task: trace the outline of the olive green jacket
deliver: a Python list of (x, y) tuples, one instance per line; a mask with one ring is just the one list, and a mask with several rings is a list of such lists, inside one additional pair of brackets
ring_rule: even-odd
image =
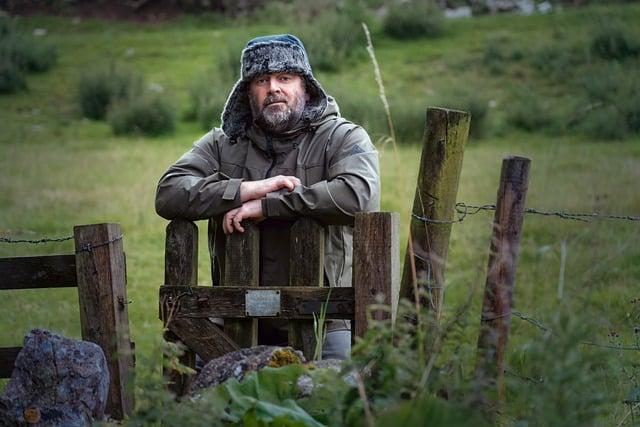
[(378, 154), (364, 129), (340, 117), (338, 107), (329, 97), (327, 106), (318, 119), (303, 123), (295, 129), (277, 137), (266, 136), (257, 125), (251, 125), (242, 136), (230, 140), (220, 129), (214, 129), (205, 135), (162, 176), (157, 187), (156, 212), (166, 219), (210, 220), (210, 249), (212, 253), (214, 284), (220, 284), (220, 267), (224, 254), (218, 253), (224, 238), (221, 226), (221, 218), (227, 211), (241, 206), (240, 185), (243, 180), (252, 181), (279, 175), (294, 175), (303, 183), (292, 192), (284, 191), (269, 193), (262, 201), (262, 210), (266, 219), (259, 223), (261, 247), (260, 285), (288, 285), (289, 269), (289, 227), (298, 216), (306, 216), (314, 218), (325, 226), (325, 254), (324, 261), (325, 281), (332, 286), (350, 286), (352, 266), (352, 229), (354, 214), (360, 211), (379, 211), (380, 184), (378, 166)]

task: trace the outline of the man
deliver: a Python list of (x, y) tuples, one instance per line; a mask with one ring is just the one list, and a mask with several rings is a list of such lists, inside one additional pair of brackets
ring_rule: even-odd
[[(206, 134), (161, 177), (156, 193), (156, 212), (166, 219), (210, 219), (210, 248), (212, 252), (214, 285), (220, 283), (219, 266), (224, 254), (218, 251), (227, 234), (244, 231), (242, 220), (259, 221), (260, 239), (260, 284), (264, 286), (287, 284), (289, 275), (289, 228), (297, 217), (308, 216), (322, 223), (326, 229), (324, 266), (325, 282), (331, 286), (351, 286), (353, 217), (356, 212), (379, 210), (379, 178), (377, 153), (366, 132), (360, 127), (340, 117), (338, 106), (314, 78), (304, 47), (299, 39), (291, 35), (276, 35), (255, 38), (246, 45), (241, 58), (241, 77), (232, 90), (223, 111), (221, 129), (215, 129)], [(331, 320), (328, 324), (323, 357), (346, 357), (350, 347), (349, 322)], [(259, 328), (260, 343), (281, 344), (286, 341), (286, 333), (278, 322), (263, 321)]]

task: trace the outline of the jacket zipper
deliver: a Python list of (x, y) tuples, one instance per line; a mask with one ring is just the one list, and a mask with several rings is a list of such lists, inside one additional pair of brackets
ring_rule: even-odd
[(275, 166), (277, 161), (276, 154), (274, 150), (272, 139), (270, 136), (267, 136), (267, 147), (269, 156), (272, 158), (272, 162), (270, 166), (265, 175), (265, 179), (269, 177), (271, 172)]

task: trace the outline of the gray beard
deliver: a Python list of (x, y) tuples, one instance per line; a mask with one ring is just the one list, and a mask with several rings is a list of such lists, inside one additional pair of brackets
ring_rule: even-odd
[[(292, 129), (297, 124), (301, 117), (304, 110), (305, 100), (301, 97), (295, 98), (292, 106), (288, 105), (283, 109), (279, 108), (275, 109), (268, 108), (268, 106), (264, 107), (254, 120), (265, 132), (276, 134), (282, 133)], [(252, 111), (256, 111), (255, 105), (252, 105)]]

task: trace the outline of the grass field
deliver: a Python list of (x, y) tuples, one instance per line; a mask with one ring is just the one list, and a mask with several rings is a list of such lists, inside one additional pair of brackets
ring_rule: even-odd
[[(114, 60), (143, 73), (148, 82), (159, 84), (180, 111), (186, 108), (189, 81), (208, 68), (226, 41), (290, 29), (278, 26), (238, 27), (220, 20), (210, 24), (193, 19), (154, 25), (86, 21), (74, 24), (69, 19), (44, 17), (22, 20), (24, 28), (48, 28), (47, 38), (58, 46), (59, 62), (50, 72), (28, 77), (29, 91), (0, 97), (0, 235), (15, 238), (71, 236), (73, 225), (113, 221), (122, 224), (127, 262), (129, 309), (131, 328), (141, 370), (158, 369), (158, 350), (162, 328), (157, 318), (157, 291), (163, 279), (164, 221), (154, 213), (154, 190), (159, 176), (202, 134), (198, 124), (179, 122), (175, 134), (159, 138), (113, 137), (107, 124), (80, 119), (75, 100), (75, 85), (82, 71)], [(530, 215), (526, 216), (515, 289), (516, 310), (551, 324), (559, 312), (572, 315), (588, 332), (587, 340), (608, 345), (639, 346), (640, 222), (598, 220), (589, 223)], [(640, 216), (640, 138), (608, 143), (574, 135), (529, 134), (508, 130), (478, 141), (471, 140), (466, 149), (458, 200), (473, 204), (494, 203), (502, 157), (513, 153), (533, 159), (527, 206), (547, 211), (597, 212)], [(387, 90), (397, 100), (409, 95), (424, 106), (440, 101), (455, 87), (486, 93), (499, 102), (509, 102), (505, 86), (538, 85), (542, 94), (563, 97), (572, 96), (522, 74), (494, 76), (472, 65), (482, 54), (484, 37), (496, 33), (508, 33), (518, 40), (544, 43), (558, 26), (572, 31), (579, 39), (584, 21), (602, 12), (628, 22), (637, 22), (640, 16), (637, 4), (544, 16), (524, 17), (490, 17), (452, 23), (446, 35), (438, 40), (399, 42), (373, 35)], [(447, 270), (446, 306), (455, 308), (473, 292), (472, 304), (460, 346), (452, 345), (448, 354), (462, 351), (472, 364), (493, 214), (480, 213), (453, 227)], [(77, 298), (73, 290), (5, 291), (0, 301), (0, 346), (19, 345), (30, 327), (43, 327), (74, 337), (80, 337)], [(382, 169), (382, 210), (401, 212), (401, 244), (404, 248), (419, 159), (419, 147), (416, 142), (399, 146), (397, 161), (390, 146), (379, 145)], [(621, 402), (640, 381), (636, 352), (606, 351), (612, 367), (603, 384), (591, 384), (612, 398), (603, 424), (619, 423), (628, 411)], [(375, 95), (378, 91), (367, 58), (338, 74), (319, 74), (319, 79), (329, 90), (336, 85)], [(532, 324), (513, 318), (509, 365), (511, 370), (527, 375), (528, 363), (523, 350), (540, 332)], [(68, 242), (40, 246), (0, 244), (0, 257), (71, 252), (74, 246)], [(199, 277), (202, 284), (209, 283), (205, 228), (201, 223)], [(563, 279), (559, 278), (563, 243), (566, 248)], [(564, 283), (561, 296), (558, 290), (559, 281)]]

